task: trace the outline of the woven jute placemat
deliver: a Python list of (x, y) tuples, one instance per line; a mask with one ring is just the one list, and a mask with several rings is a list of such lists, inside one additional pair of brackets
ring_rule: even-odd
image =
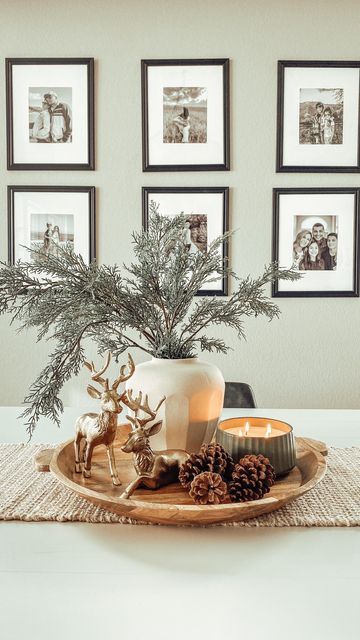
[[(39, 473), (34, 467), (34, 456), (43, 449), (52, 446), (41, 444), (0, 444), (0, 520), (39, 521), (139, 524), (139, 522), (113, 514), (86, 501), (61, 484), (51, 473)], [(225, 524), (220, 526), (253, 527), (284, 527), (298, 526), (309, 527), (360, 526), (360, 448), (330, 448), (327, 459), (328, 467), (326, 475), (319, 485), (297, 500), (269, 514), (238, 523)]]

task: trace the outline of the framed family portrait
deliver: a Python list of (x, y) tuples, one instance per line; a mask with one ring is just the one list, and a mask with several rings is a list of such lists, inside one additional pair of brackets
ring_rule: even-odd
[(71, 187), (59, 186), (55, 187), (41, 186), (8, 186), (8, 258), (10, 263), (14, 264), (19, 260), (25, 262), (34, 262), (38, 259), (36, 251), (40, 250), (43, 254), (59, 256), (61, 247), (70, 246), (74, 252), (81, 255), (87, 264), (95, 259), (96, 248), (95, 235), (95, 187)]
[(229, 97), (229, 59), (194, 59), (192, 60), (141, 60), (142, 80), (143, 171), (181, 171), (230, 170)]
[(278, 120), (277, 143), (277, 172), (360, 172), (359, 137), (359, 110), (360, 62), (330, 61), (278, 61)]
[(12, 170), (91, 170), (95, 169), (94, 149), (94, 59), (46, 58), (33, 59), (12, 58), (6, 60), (7, 139), (7, 169)]
[[(158, 212), (169, 217), (184, 214), (186, 218), (184, 230), (184, 241), (190, 253), (207, 252), (210, 243), (218, 237), (226, 233), (229, 229), (229, 187), (143, 187), (142, 191), (143, 199), (143, 229), (148, 229), (150, 203), (152, 202), (158, 206)], [(204, 296), (228, 296), (228, 278), (220, 278), (207, 284), (206, 288), (200, 289), (197, 295)], [(228, 258), (228, 242), (222, 244), (222, 259)]]
[(278, 262), (281, 267), (288, 268), (293, 267), (302, 274), (301, 279), (293, 282), (280, 280), (273, 284), (273, 297), (352, 297), (359, 296), (359, 188), (283, 188), (274, 190), (273, 233), (273, 260)]

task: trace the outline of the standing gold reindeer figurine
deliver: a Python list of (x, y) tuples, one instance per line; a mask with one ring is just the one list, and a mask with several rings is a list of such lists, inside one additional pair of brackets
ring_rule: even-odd
[[(162, 486), (178, 481), (180, 465), (188, 459), (189, 454), (183, 450), (152, 451), (149, 442), (149, 438), (159, 432), (163, 421), (159, 421), (148, 427), (145, 425), (154, 420), (159, 409), (165, 398), (161, 399), (155, 410), (151, 410), (148, 404), (148, 395), (145, 396), (145, 400), (142, 404), (142, 393), (140, 392), (138, 398), (132, 399), (132, 390), (128, 390), (127, 406), (135, 413), (135, 417), (125, 416), (133, 424), (133, 428), (121, 450), (127, 453), (132, 452), (134, 457), (134, 466), (138, 476), (135, 480), (130, 483), (121, 497), (128, 499), (140, 484), (150, 489), (157, 489)], [(139, 409), (146, 413), (147, 417), (140, 419), (138, 415)]]
[[(122, 411), (121, 402), (127, 402), (126, 390), (120, 396), (117, 391), (119, 384), (126, 381), (133, 375), (135, 367), (132, 357), (128, 354), (128, 364), (121, 367), (119, 375), (115, 380), (110, 390), (108, 378), (104, 379), (102, 376), (110, 364), (111, 356), (109, 351), (104, 366), (97, 372), (93, 363), (84, 362), (85, 366), (91, 371), (91, 379), (104, 387), (102, 392), (88, 384), (87, 390), (90, 396), (101, 400), (101, 410), (100, 414), (92, 413), (83, 414), (75, 422), (76, 434), (74, 442), (75, 456), (75, 471), (81, 474), (80, 449), (81, 441), (85, 438), (85, 447), (83, 457), (84, 464), (83, 473), (85, 478), (91, 477), (91, 463), (94, 447), (102, 444), (106, 446), (111, 476), (114, 485), (121, 485), (116, 468), (113, 444), (115, 438), (117, 425), (117, 417)], [(126, 365), (129, 367), (129, 372), (125, 374)]]

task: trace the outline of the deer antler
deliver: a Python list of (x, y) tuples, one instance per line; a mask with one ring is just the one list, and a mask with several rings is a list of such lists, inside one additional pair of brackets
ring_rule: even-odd
[(150, 417), (140, 420), (141, 426), (143, 426), (155, 418), (158, 411), (161, 405), (165, 400), (165, 396), (160, 400), (156, 408), (153, 410), (149, 407), (148, 400), (148, 394), (147, 396), (146, 394), (144, 404), (140, 406), (142, 410), (149, 414)]
[(84, 364), (91, 372), (91, 379), (96, 382), (97, 382), (107, 390), (109, 389), (109, 383), (107, 378), (105, 379), (101, 377), (108, 367), (110, 363), (111, 357), (110, 350), (107, 354), (104, 366), (98, 371), (96, 371), (95, 366), (93, 361), (90, 363), (84, 360)]
[(142, 396), (142, 392), (140, 390), (139, 395), (140, 396), (133, 398), (132, 395), (132, 389), (130, 389), (125, 392), (123, 401), (130, 410), (134, 411), (134, 412), (136, 416), (141, 407)]
[[(133, 360), (130, 354), (128, 354), (128, 363), (122, 366), (121, 366), (119, 375), (115, 380), (112, 386), (112, 389), (115, 390), (118, 388), (119, 384), (128, 380), (133, 374), (135, 370), (135, 365)], [(125, 375), (125, 370), (128, 365), (129, 369), (129, 373)]]
[[(142, 404), (142, 394), (143, 393), (139, 392), (139, 396), (134, 399), (132, 396), (132, 391), (131, 388), (128, 392), (128, 396), (126, 404), (135, 414), (135, 417), (127, 416), (127, 417), (135, 426), (140, 427), (144, 427), (146, 424), (154, 419), (161, 405), (165, 400), (165, 396), (160, 400), (156, 408), (157, 409), (152, 410), (149, 406), (148, 401), (148, 395), (145, 395), (145, 399)], [(148, 417), (140, 419), (136, 416), (140, 410), (148, 414)]]

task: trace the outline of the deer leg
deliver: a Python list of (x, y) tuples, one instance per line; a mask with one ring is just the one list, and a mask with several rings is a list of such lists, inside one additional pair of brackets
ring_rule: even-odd
[(74, 442), (75, 463), (75, 472), (77, 473), (81, 473), (80, 452), (80, 447), (82, 438), (81, 434), (76, 434), (76, 436)]
[(132, 494), (143, 481), (146, 477), (147, 476), (139, 476), (129, 484), (126, 489), (121, 495), (120, 497), (124, 499), (129, 499)]
[(109, 462), (109, 466), (112, 480), (114, 486), (119, 486), (122, 484), (118, 476), (116, 468), (115, 458), (113, 445), (110, 445), (106, 447), (107, 449), (107, 453)]
[(85, 455), (83, 472), (83, 476), (86, 478), (90, 478), (91, 476), (91, 463), (94, 446), (91, 442), (86, 442), (86, 448)]

